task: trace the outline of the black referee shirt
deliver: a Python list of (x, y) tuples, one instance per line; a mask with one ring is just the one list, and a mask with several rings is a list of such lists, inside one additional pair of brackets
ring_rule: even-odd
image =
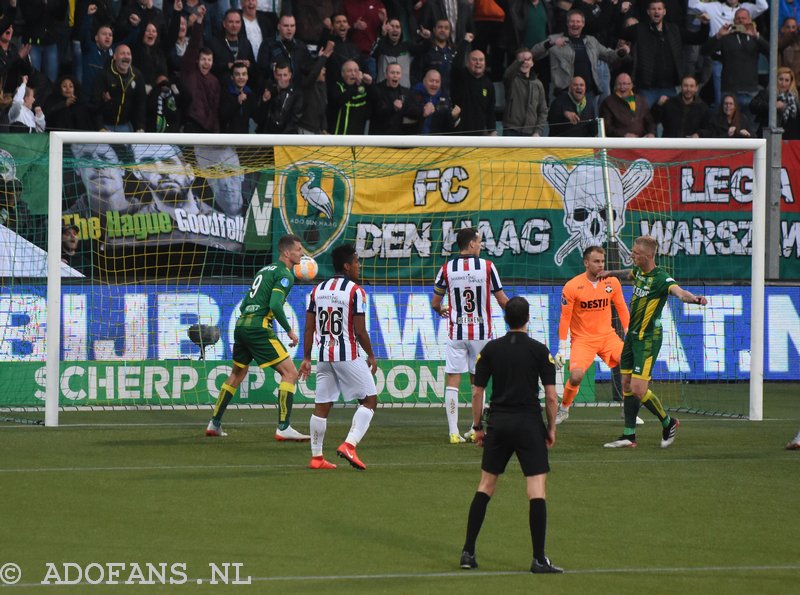
[(556, 370), (547, 347), (522, 332), (509, 332), (505, 336), (489, 342), (481, 352), (476, 363), (475, 386), (486, 388), (490, 376), (494, 382), (490, 401), (491, 411), (521, 411), (533, 409), (540, 413), (541, 409), (538, 398), (538, 382), (541, 377), (542, 385), (555, 385)]

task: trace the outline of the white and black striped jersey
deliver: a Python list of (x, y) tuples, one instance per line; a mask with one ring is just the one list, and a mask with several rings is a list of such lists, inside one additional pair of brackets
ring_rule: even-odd
[(491, 295), (503, 289), (496, 268), (492, 262), (475, 256), (459, 256), (443, 265), (436, 277), (434, 291), (439, 296), (447, 295), (450, 309), (449, 318), (449, 338), (454, 339), (483, 340), (492, 339), (491, 318)]
[(310, 295), (308, 311), (314, 315), (316, 322), (315, 344), (318, 348), (318, 361), (346, 361), (358, 359), (358, 346), (355, 334), (354, 317), (366, 313), (366, 293), (357, 283), (338, 275), (315, 286)]

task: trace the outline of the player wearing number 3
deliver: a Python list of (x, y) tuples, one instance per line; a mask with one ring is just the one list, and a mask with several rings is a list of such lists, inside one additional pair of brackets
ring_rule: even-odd
[(559, 349), (554, 358), (557, 369), (565, 365), (568, 330), (571, 337), (571, 347), (569, 361), (569, 377), (564, 387), (563, 397), (555, 421), (558, 425), (569, 417), (569, 409), (578, 392), (580, 384), (587, 370), (598, 354), (612, 368), (619, 365), (623, 342), (616, 333), (612, 325), (611, 314), (611, 304), (617, 310), (623, 329), (627, 332), (630, 317), (619, 280), (613, 277), (601, 280), (597, 276), (604, 268), (605, 250), (598, 246), (590, 246), (583, 251), (585, 271), (566, 283), (562, 292), (559, 332)]
[[(500, 307), (504, 309), (508, 299), (502, 288), (499, 276), (493, 263), (479, 257), (481, 249), (481, 235), (476, 228), (466, 228), (458, 231), (456, 238), (459, 255), (442, 266), (435, 280), (434, 293), (431, 303), (432, 307), (440, 316), (448, 318), (449, 328), (449, 340), (446, 346), (445, 378), (445, 406), (449, 430), (450, 444), (465, 442), (458, 430), (458, 397), (461, 374), (469, 371), (471, 384), (473, 383), (477, 356), (492, 336), (492, 314), (491, 295), (494, 295)], [(474, 441), (474, 430), (465, 435)], [(442, 304), (445, 294), (448, 298), (448, 307)]]
[[(315, 408), (310, 420), (311, 444), (310, 469), (332, 469), (337, 467), (323, 458), (323, 445), (330, 409), (342, 393), (344, 400), (358, 400), (359, 405), (354, 414), (350, 430), (345, 440), (337, 449), (338, 456), (345, 459), (357, 470), (367, 469), (356, 453), (356, 447), (367, 432), (377, 403), (377, 392), (373, 377), (377, 367), (365, 322), (367, 305), (365, 292), (356, 282), (360, 276), (359, 258), (353, 244), (345, 244), (332, 250), (332, 262), (336, 276), (319, 284), (312, 290), (306, 316), (304, 340), (304, 358), (300, 367), (300, 378), (307, 379), (311, 372), (312, 345), (317, 348)], [(359, 357), (358, 348), (360, 344), (367, 356), (366, 361)]]
[(282, 376), (279, 388), (279, 423), (274, 438), (279, 441), (307, 441), (310, 437), (295, 430), (290, 424), (292, 406), (298, 375), (294, 363), (273, 329), (274, 318), (288, 334), (291, 348), (298, 344), (298, 337), (292, 329), (284, 313), (283, 306), (295, 280), (292, 267), (300, 262), (303, 252), (300, 238), (294, 235), (287, 235), (280, 238), (278, 245), (279, 261), (263, 267), (256, 275), (240, 307), (241, 314), (237, 320), (234, 332), (233, 369), (220, 391), (211, 420), (206, 429), (206, 436), (226, 436), (221, 427), (221, 419), (229, 403), (248, 371), (250, 362), (254, 360), (262, 368), (271, 367)]

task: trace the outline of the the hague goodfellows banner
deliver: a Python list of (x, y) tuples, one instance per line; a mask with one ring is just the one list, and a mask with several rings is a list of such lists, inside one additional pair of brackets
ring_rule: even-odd
[[(357, 244), (365, 277), (376, 282), (427, 282), (453, 249), (458, 228), (473, 224), (483, 231), (486, 255), (496, 261), (503, 279), (563, 280), (581, 271), (581, 249), (606, 242), (610, 225), (618, 237), (621, 262), (627, 264), (633, 237), (652, 234), (660, 243), (659, 259), (680, 279), (729, 280), (750, 278), (752, 154), (687, 151), (611, 152), (607, 167), (589, 152), (573, 151), (477, 149), (416, 149), (296, 147), (261, 148), (252, 155), (231, 147), (96, 144), (65, 147), (64, 206), (67, 221), (78, 224), (83, 248), (96, 241), (108, 246), (160, 247), (188, 242), (230, 251), (273, 250), (279, 236), (289, 231), (302, 237), (306, 251), (319, 257), (323, 274), (328, 273), (326, 251), (337, 242), (349, 241)], [(31, 223), (14, 231), (40, 247), (46, 247), (41, 219), (47, 212), (47, 139), (46, 135), (0, 135), (0, 175), (4, 210), (14, 201), (27, 207)], [(784, 142), (783, 151), (780, 246), (782, 279), (800, 279), (800, 217), (795, 195), (800, 187), (800, 142)], [(611, 198), (611, 209), (607, 206), (605, 177)]]
[[(187, 285), (180, 288), (156, 284), (101, 287), (69, 284), (64, 287), (59, 388), (62, 405), (189, 405), (213, 403), (229, 371), (234, 328), (241, 299), (248, 289), (248, 285)], [(444, 387), (444, 353), (448, 324), (430, 309), (430, 289), (407, 286), (367, 287), (366, 323), (380, 368), (375, 378), (382, 403), (441, 403)], [(654, 379), (678, 382), (725, 382), (750, 378), (749, 335), (750, 287), (687, 285), (687, 289), (704, 294), (710, 302), (705, 309), (670, 299), (663, 310), (664, 341), (653, 369)], [(7, 387), (0, 396), (4, 405), (41, 405), (44, 396), (46, 343), (45, 326), (47, 303), (37, 286), (18, 285), (12, 295), (0, 292), (0, 324), (4, 330), (0, 338), (0, 386)], [(800, 287), (768, 287), (765, 302), (765, 380), (800, 380)], [(524, 296), (531, 304), (530, 336), (549, 345), (557, 344), (561, 284), (528, 286), (507, 285), (508, 294)], [(234, 403), (275, 403), (277, 384), (273, 371), (252, 366)], [(294, 329), (302, 328), (310, 286), (294, 286), (284, 309)], [(221, 340), (206, 349), (206, 360), (199, 361), (199, 347), (189, 339), (189, 328), (196, 323), (219, 327)], [(313, 402), (314, 376), (298, 385), (298, 402)], [(500, 307), (494, 307), (492, 323), (497, 336), (506, 333)], [(303, 343), (288, 350), (296, 359), (302, 358)], [(609, 379), (609, 370), (601, 365), (596, 375), (602, 380)], [(464, 385), (461, 400), (469, 401), (469, 389)], [(278, 336), (288, 346), (287, 336), (281, 329)], [(630, 298), (630, 287), (625, 287), (626, 300)]]

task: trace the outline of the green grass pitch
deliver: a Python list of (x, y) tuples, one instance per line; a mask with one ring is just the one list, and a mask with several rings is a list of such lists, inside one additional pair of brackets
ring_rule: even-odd
[[(577, 408), (559, 431), (548, 482), (548, 556), (568, 572), (559, 576), (533, 576), (527, 572), (531, 559), (524, 483), (515, 459), (500, 481), (477, 546), (478, 571), (460, 571), (458, 565), (468, 507), (478, 481), (480, 450), (473, 445), (448, 445), (444, 411), (440, 409), (379, 409), (358, 453), (369, 469), (358, 473), (333, 453), (348, 430), (353, 408), (332, 410), (325, 455), (340, 466), (334, 471), (308, 471), (309, 445), (274, 442), (275, 411), (228, 411), (225, 422), (228, 438), (211, 440), (202, 435), (209, 413), (198, 411), (63, 413), (59, 429), (0, 424), (0, 492), (3, 504), (0, 567), (12, 561), (23, 571), (17, 588), (0, 588), (0, 592), (115, 593), (468, 593), (492, 590), (498, 593), (795, 593), (800, 580), (800, 453), (782, 450), (800, 426), (800, 401), (796, 385), (765, 386), (765, 422), (683, 415), (676, 443), (666, 451), (659, 448), (660, 425), (644, 409), (638, 449), (608, 450), (602, 444), (622, 433), (618, 408)], [(42, 586), (49, 564), (123, 562), (185, 564), (186, 584)], [(241, 563), (239, 578), (251, 584), (210, 584), (209, 563)], [(293, 425), (307, 430), (309, 409), (295, 410)], [(461, 409), (462, 428), (467, 428), (468, 411)]]

